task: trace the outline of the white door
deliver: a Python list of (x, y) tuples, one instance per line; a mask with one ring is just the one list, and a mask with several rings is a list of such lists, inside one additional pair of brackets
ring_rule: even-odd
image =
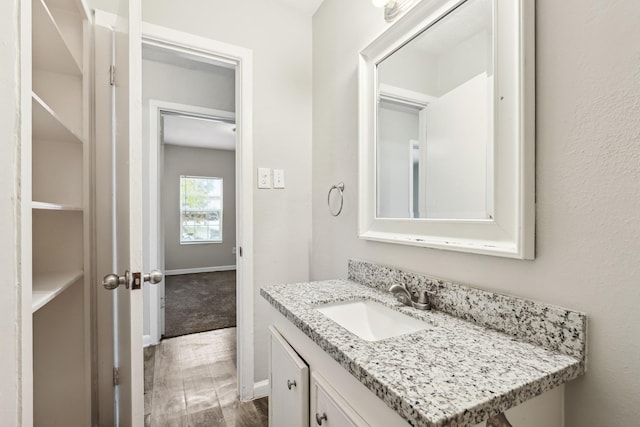
[[(144, 409), (143, 386), (143, 305), (141, 285), (143, 281), (142, 266), (142, 205), (141, 94), (141, 6), (139, 0), (119, 0), (118, 16), (111, 31), (96, 24), (96, 182), (98, 271), (105, 271), (99, 267), (103, 259), (111, 258), (112, 274), (104, 277), (103, 284), (111, 296), (112, 316), (98, 316), (98, 321), (112, 318), (112, 343), (115, 384), (112, 392), (99, 392), (99, 416), (101, 425), (112, 419), (115, 426), (143, 426)], [(99, 326), (98, 360), (110, 361), (108, 355), (100, 354), (102, 342), (108, 341), (103, 327)], [(110, 83), (106, 77), (109, 59), (115, 70), (114, 78)], [(102, 253), (100, 248), (111, 246), (111, 254)], [(106, 235), (100, 230), (110, 228), (110, 235)], [(112, 407), (112, 414), (100, 414), (100, 409), (108, 413)], [(111, 219), (105, 227), (104, 217)], [(110, 398), (114, 402), (101, 402)], [(110, 348), (107, 342), (102, 348)], [(104, 197), (107, 192), (111, 200)], [(101, 211), (108, 209), (110, 213)]]
[(269, 426), (274, 427), (300, 427), (308, 425), (309, 407), (309, 367), (277, 331), (270, 325), (269, 330), (270, 378), (269, 411)]

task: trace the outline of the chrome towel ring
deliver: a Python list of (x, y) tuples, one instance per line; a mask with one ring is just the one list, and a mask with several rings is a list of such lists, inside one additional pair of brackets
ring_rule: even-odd
[[(340, 215), (341, 212), (343, 207), (343, 198), (344, 184), (345, 183), (341, 182), (340, 183), (333, 185), (330, 189), (327, 198), (328, 207), (331, 214), (331, 215), (336, 216)], [(337, 190), (339, 194), (340, 201), (340, 205), (338, 211), (334, 212), (331, 207), (331, 194), (333, 190)]]

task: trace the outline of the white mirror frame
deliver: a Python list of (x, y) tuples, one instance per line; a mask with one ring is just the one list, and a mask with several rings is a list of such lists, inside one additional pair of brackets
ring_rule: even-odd
[(377, 65), (386, 58), (450, 11), (462, 4), (465, 0), (422, 0), (360, 52), (359, 63), (359, 237), (369, 240), (490, 255), (521, 259), (534, 259), (535, 197), (535, 48), (534, 16), (535, 0), (493, 0), (494, 12), (495, 91), (494, 96), (494, 218), (473, 220), (433, 219), (398, 219), (377, 217), (376, 170), (377, 104), (378, 96)]

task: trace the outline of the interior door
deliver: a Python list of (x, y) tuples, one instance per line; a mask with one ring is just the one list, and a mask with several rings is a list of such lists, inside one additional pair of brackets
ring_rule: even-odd
[(116, 152), (115, 157), (116, 230), (117, 248), (117, 269), (114, 273), (122, 275), (129, 271), (131, 275), (129, 288), (120, 286), (117, 290), (117, 310), (114, 325), (116, 344), (119, 353), (117, 362), (119, 385), (116, 403), (121, 427), (142, 425), (144, 416), (143, 324), (143, 297), (140, 273), (143, 267), (142, 230), (141, 95), (141, 8), (139, 0), (120, 0), (118, 17), (115, 29), (115, 57), (114, 112)]
[[(143, 354), (143, 299), (141, 287), (143, 280), (142, 217), (141, 98), (141, 11), (140, 0), (119, 0), (118, 14), (114, 22), (100, 26), (96, 13), (95, 40), (95, 96), (96, 148), (95, 161), (96, 237), (98, 274), (110, 273), (103, 280), (104, 289), (98, 290), (97, 303), (98, 331), (97, 335), (98, 395), (98, 417), (100, 425), (129, 426), (142, 426), (144, 421)], [(109, 381), (109, 370), (113, 378)]]

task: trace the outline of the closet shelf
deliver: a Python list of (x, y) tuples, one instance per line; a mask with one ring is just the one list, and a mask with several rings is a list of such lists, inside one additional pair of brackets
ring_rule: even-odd
[(44, 202), (32, 201), (32, 209), (44, 210), (67, 211), (83, 211), (82, 207), (78, 206), (63, 204), (59, 204)]
[(67, 0), (45, 0), (45, 4), (50, 8), (58, 8), (67, 11), (75, 13), (80, 13), (80, 19), (91, 20), (91, 14), (88, 6), (85, 1)]
[(83, 277), (83, 273), (80, 269), (76, 271), (39, 273), (34, 272), (33, 277), (32, 300), (32, 312), (35, 312), (51, 301), (74, 283)]
[(75, 132), (65, 125), (58, 115), (36, 94), (32, 92), (32, 107), (33, 139), (83, 143), (82, 138)]
[(73, 55), (51, 13), (42, 0), (33, 0), (33, 13), (32, 32), (33, 67), (54, 72), (78, 76), (82, 76), (82, 68)]

